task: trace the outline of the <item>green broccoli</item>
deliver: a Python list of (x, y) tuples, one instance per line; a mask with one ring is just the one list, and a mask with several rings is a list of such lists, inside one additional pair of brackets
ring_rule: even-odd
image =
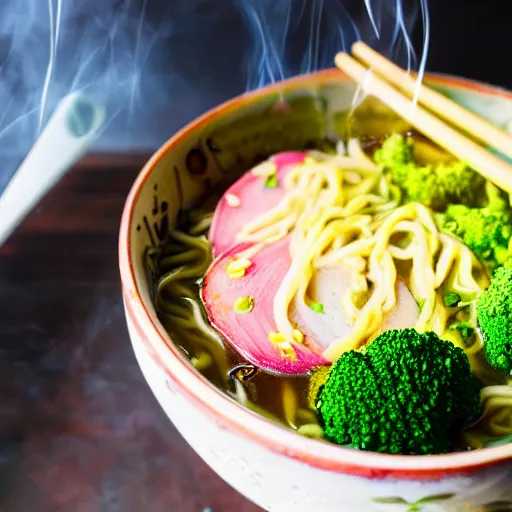
[(399, 134), (395, 134), (386, 139), (374, 155), (375, 161), (390, 173), (392, 181), (402, 189), (408, 201), (417, 201), (436, 210), (441, 210), (451, 203), (461, 203), (474, 205), (481, 194), (481, 189), (485, 180), (463, 162), (455, 162), (447, 164), (431, 164), (423, 166), (419, 165), (415, 162), (412, 142), (407, 138)]
[(482, 208), (472, 208), (465, 205), (449, 205), (444, 214), (436, 215), (436, 222), (441, 230), (459, 237), (489, 269), (493, 270), (498, 265), (502, 265), (509, 257), (509, 245), (512, 234), (512, 219), (509, 206), (506, 200), (501, 196), (501, 192), (489, 182), (486, 187), (489, 204)]
[(497, 269), (492, 278), (490, 287), (486, 291), (482, 292), (477, 300), (477, 320), (484, 342), (484, 357), (493, 368), (511, 373), (512, 368), (512, 305), (511, 301), (512, 293), (512, 269), (509, 265)]
[(450, 205), (438, 223), (441, 230), (458, 236), (488, 268), (492, 269), (497, 265), (503, 264), (509, 256), (508, 247), (512, 232), (509, 213), (494, 213), (485, 208), (470, 208), (463, 205)]
[(436, 454), (450, 451), (464, 426), (481, 416), (478, 382), (471, 372), (469, 361), (464, 352), (450, 342), (441, 339), (433, 332), (421, 334), (413, 329), (387, 331), (381, 334), (363, 350), (346, 352), (334, 363), (328, 379), (317, 398), (317, 411), (327, 439), (339, 444), (365, 450), (395, 454)]

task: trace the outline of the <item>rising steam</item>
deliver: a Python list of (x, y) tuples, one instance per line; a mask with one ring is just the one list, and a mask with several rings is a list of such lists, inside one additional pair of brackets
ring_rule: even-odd
[[(61, 98), (72, 91), (83, 90), (107, 105), (110, 119), (95, 149), (114, 151), (136, 151), (153, 149), (184, 124), (208, 108), (242, 92), (291, 76), (332, 66), (335, 52), (348, 49), (355, 40), (362, 39), (400, 64), (423, 74), (427, 55), (429, 31), (426, 0), (247, 0), (40, 0), (1, 0), (0, 6), (0, 159), (3, 164), (0, 174), (0, 191), (28, 150)], [(421, 18), (423, 25), (423, 46), (418, 56), (413, 49), (412, 30)]]

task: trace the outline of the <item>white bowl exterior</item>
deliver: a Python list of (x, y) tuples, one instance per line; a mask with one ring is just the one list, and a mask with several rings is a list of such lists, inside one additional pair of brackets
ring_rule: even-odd
[[(426, 481), (395, 479), (369, 479), (317, 468), (285, 454), (275, 452), (241, 433), (225, 428), (213, 417), (198, 407), (193, 400), (185, 395), (153, 358), (135, 327), (128, 308), (126, 314), (130, 336), (139, 365), (153, 392), (166, 413), (190, 445), (219, 475), (242, 494), (268, 511), (327, 512), (360, 511), (425, 511), (444, 510), (448, 511), (487, 510), (483, 505), (508, 499), (512, 511), (512, 464), (507, 463), (470, 472), (465, 476), (451, 477), (436, 481)], [(143, 266), (143, 248), (152, 242), (167, 215), (169, 224), (174, 224), (177, 211), (185, 204), (191, 204), (214, 182), (221, 178), (234, 160), (229, 152), (219, 156), (209, 151), (206, 137), (211, 131), (211, 123), (203, 123), (185, 135), (175, 148), (156, 163), (148, 180), (143, 184), (134, 204), (129, 230), (129, 240), (120, 240), (120, 251), (129, 250), (139, 294), (162, 335), (166, 336), (150, 304), (150, 295)], [(512, 119), (512, 99), (445, 84), (436, 84), (473, 110), (486, 113), (496, 124), (505, 125)], [(334, 87), (332, 77), (324, 83), (331, 106), (340, 109), (346, 108), (350, 103), (352, 89), (342, 80)], [(183, 168), (185, 156), (195, 146), (204, 151), (208, 161), (208, 172), (200, 177), (188, 175)], [(234, 144), (229, 132), (222, 132), (222, 143)], [(166, 214), (154, 207), (164, 200), (169, 204)], [(213, 125), (222, 131), (224, 114)], [(236, 121), (239, 113), (236, 109), (229, 114)], [(252, 105), (250, 101), (243, 104), (245, 109)], [(130, 295), (125, 293), (125, 300), (132, 301)], [(254, 106), (255, 111), (261, 110), (261, 106)], [(268, 104), (268, 97), (260, 103)]]
[[(408, 511), (415, 502), (440, 495), (453, 494), (452, 498), (426, 502), (419, 511), (439, 511), (468, 512), (468, 505), (479, 511), (482, 505), (506, 498), (507, 490), (512, 491), (512, 467), (493, 467), (470, 475), (436, 481), (409, 481), (389, 479), (370, 479), (318, 469), (288, 456), (274, 452), (252, 440), (224, 428), (211, 416), (200, 409), (181, 391), (179, 387), (156, 363), (127, 315), (130, 336), (136, 357), (144, 376), (158, 401), (167, 415), (188, 443), (218, 475), (247, 498), (269, 512), (299, 512)], [(379, 503), (375, 501), (384, 499), (401, 498), (405, 503)]]

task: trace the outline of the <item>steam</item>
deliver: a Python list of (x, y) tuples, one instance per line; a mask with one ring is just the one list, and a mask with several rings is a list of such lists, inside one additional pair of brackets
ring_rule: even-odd
[[(380, 44), (380, 52), (386, 54), (393, 60), (409, 71), (417, 70), (417, 78), (413, 106), (416, 105), (419, 92), (424, 76), (430, 41), (430, 22), (428, 6), (428, 0), (364, 0), (370, 22), (376, 38)], [(419, 56), (414, 49), (412, 31), (415, 25), (419, 16), (422, 22), (422, 39), (421, 52)], [(381, 34), (381, 27), (390, 26), (395, 20), (390, 42), (387, 41), (386, 34)], [(389, 50), (386, 52), (386, 45)]]
[(246, 89), (251, 90), (288, 77), (311, 72), (315, 70), (332, 67), (334, 55), (341, 50), (349, 50), (352, 43), (360, 39), (359, 30), (347, 8), (338, 0), (239, 0), (237, 4), (250, 32), (252, 49), (242, 68), (247, 72)]
[[(29, 149), (61, 99), (72, 91), (84, 91), (107, 106), (108, 122), (95, 147), (97, 151), (151, 151), (178, 129), (205, 110), (237, 94), (295, 75), (333, 66), (333, 56), (340, 50), (349, 50), (352, 43), (360, 38), (404, 67), (418, 71), (421, 79), (425, 67), (429, 37), (427, 0), (205, 0), (24, 0), (1, 0), (0, 6), (0, 118), (0, 191)], [(423, 44), (419, 55), (413, 49), (413, 30), (420, 20), (423, 25)]]
[(50, 82), (55, 65), (61, 22), (62, 5), (61, 0), (57, 0), (56, 12), (54, 16), (53, 0), (48, 0), (49, 26), (49, 42), (50, 46), (49, 51), (49, 60), (42, 92), (42, 96), (39, 111), (39, 117), (38, 130), (39, 132), (43, 129), (44, 114), (49, 91)]
[(380, 39), (380, 31), (374, 16), (372, 1), (370, 0), (365, 0), (365, 5), (368, 12), (369, 18), (376, 37)]
[(423, 47), (418, 73), (417, 85), (415, 93), (414, 100), (416, 103), (418, 96), (420, 87), (423, 80), (426, 68), (426, 65), (430, 43), (430, 20), (428, 6), (428, 0), (421, 0), (420, 2), (422, 17), (423, 39)]

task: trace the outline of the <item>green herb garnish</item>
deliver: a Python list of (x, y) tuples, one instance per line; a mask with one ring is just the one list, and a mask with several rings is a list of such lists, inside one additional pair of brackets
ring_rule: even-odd
[(410, 237), (404, 237), (402, 238), (396, 242), (396, 246), (402, 249), (406, 249), (409, 245), (411, 242), (411, 241)]
[(276, 174), (270, 174), (270, 175), (266, 177), (265, 184), (265, 188), (277, 188), (279, 185)]
[(447, 292), (443, 297), (444, 305), (447, 307), (452, 307), (457, 305), (461, 300), (461, 299), (460, 295), (454, 292)]
[(421, 311), (424, 305), (425, 305), (426, 299), (418, 299), (416, 300), (418, 307), (418, 309)]
[(322, 303), (316, 302), (314, 302), (309, 305), (309, 306), (312, 310), (318, 313), (324, 313), (324, 307)]
[(352, 295), (352, 301), (355, 306), (359, 309), (362, 309), (364, 306), (368, 301), (371, 293), (370, 290), (360, 290), (362, 291), (354, 292)]
[(454, 322), (456, 323), (451, 324), (449, 328), (452, 329), (458, 330), (464, 343), (467, 345), (475, 333), (474, 327), (472, 326), (470, 322), (466, 321)]
[(245, 314), (249, 313), (253, 310), (254, 306), (254, 299), (248, 296), (244, 296), (238, 298), (235, 302), (233, 307), (235, 314)]

